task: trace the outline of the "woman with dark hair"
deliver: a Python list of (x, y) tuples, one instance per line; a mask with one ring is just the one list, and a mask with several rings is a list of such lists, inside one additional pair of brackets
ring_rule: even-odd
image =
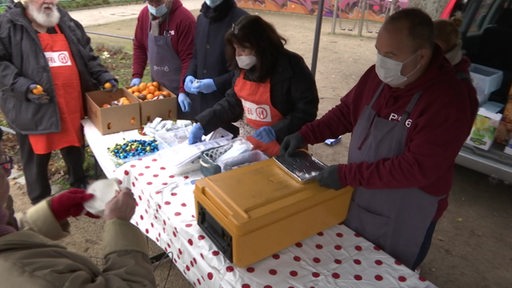
[(225, 98), (218, 102), (211, 108), (204, 111), (196, 117), (197, 123), (193, 126), (189, 138), (189, 143), (193, 144), (199, 142), (204, 134), (208, 134), (225, 124), (239, 121), (240, 134), (253, 144), (254, 148), (262, 151), (269, 156), (276, 156), (279, 152), (280, 144), (284, 137), (297, 131), (306, 123), (316, 119), (319, 101), (316, 84), (312, 74), (301, 56), (285, 48), (286, 41), (276, 30), (272, 25), (256, 15), (248, 15), (241, 18), (226, 35), (226, 50), (228, 62), (235, 71), (232, 88), (227, 91)]

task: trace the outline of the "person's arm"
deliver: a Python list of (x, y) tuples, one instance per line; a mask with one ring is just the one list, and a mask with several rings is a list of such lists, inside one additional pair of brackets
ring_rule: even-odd
[(235, 71), (228, 71), (227, 73), (213, 77), (213, 80), (217, 89), (217, 91), (228, 91), (232, 86), (232, 80), (235, 75)]
[(103, 240), (105, 264), (102, 276), (109, 287), (156, 287), (156, 283), (148, 254), (147, 244), (144, 236), (137, 227), (129, 222), (135, 211), (136, 205), (136, 201), (131, 191), (127, 189), (122, 189), (112, 200), (107, 203), (103, 218), (106, 220)]
[(412, 123), (408, 133), (404, 152), (397, 156), (372, 162), (366, 162), (346, 164), (342, 164), (339, 170), (341, 182), (353, 186), (363, 186), (370, 189), (383, 188), (401, 188), (430, 186), (434, 185), (437, 191), (428, 190), (427, 193), (442, 193), (447, 189), (440, 189), (434, 183), (445, 175), (453, 173), (454, 160), (467, 137), (473, 122), (473, 118), (469, 110), (467, 95), (458, 91), (457, 80), (452, 82), (447, 81), (446, 85), (439, 85), (435, 88), (424, 92), (411, 114)]
[(132, 78), (143, 78), (144, 72), (147, 62), (148, 29), (147, 24), (148, 19), (144, 15), (148, 14), (147, 8), (143, 8), (139, 14), (136, 25), (134, 33), (133, 47), (132, 70)]
[[(11, 37), (6, 37), (2, 36), (0, 39), (0, 90), (11, 89), (17, 96), (25, 98), (26, 96), (27, 89), (29, 85), (34, 83), (34, 81), (25, 77), (20, 74), (18, 69), (13, 65), (11, 61), (12, 57), (12, 52), (11, 47), (13, 47), (11, 41), (14, 39)], [(7, 14), (0, 14), (0, 29), (8, 29), (9, 27)], [(36, 45), (35, 41), (33, 45)]]
[(181, 61), (181, 68), (179, 93), (185, 93), (184, 84), (184, 80), (188, 74), (187, 73), (193, 54), (194, 48), (194, 42), (195, 30), (196, 22), (193, 16), (187, 9), (183, 7), (184, 8), (178, 12), (184, 14), (179, 16), (183, 18), (177, 24), (177, 31), (178, 31), (176, 39), (174, 39), (173, 44), (175, 51), (177, 51), (177, 55)]
[(292, 75), (289, 82), (286, 86), (289, 90), (289, 94), (281, 95), (272, 95), (272, 99), (279, 97), (275, 100), (286, 105), (290, 111), (283, 119), (272, 126), (276, 136), (276, 139), (280, 144), (286, 136), (298, 131), (305, 123), (315, 120), (317, 115), (319, 102), (318, 93), (315, 81), (312, 74), (303, 59), (299, 56), (295, 54), (291, 54), (289, 63)]
[[(198, 43), (197, 45), (198, 38), (197, 40), (198, 35), (198, 31), (199, 30), (195, 29), (194, 36), (194, 43), (192, 52), (192, 56), (189, 62), (186, 74), (184, 78), (189, 75), (194, 77), (194, 79), (197, 75), (197, 56), (198, 50), (197, 52)], [(201, 15), (199, 15), (196, 20), (196, 24), (195, 28), (200, 27), (201, 23), (201, 18), (200, 20)], [(182, 83), (185, 80), (183, 79)]]
[(226, 93), (225, 97), (220, 100), (212, 107), (204, 111), (195, 118), (199, 121), (204, 130), (204, 135), (207, 135), (224, 124), (232, 123), (242, 119), (243, 115), (243, 108), (242, 104), (240, 100), (237, 96), (233, 89), (229, 89)]
[(24, 213), (16, 213), (16, 219), (18, 220), (19, 230), (28, 230), (33, 231), (43, 236), (52, 240), (59, 240), (69, 235), (69, 222), (65, 221), (60, 222), (56, 220), (53, 213), (50, 208), (50, 200), (48, 199), (40, 202), (32, 207)]
[(374, 67), (370, 67), (360, 79), (358, 83), (345, 95), (340, 98), (340, 103), (332, 108), (320, 118), (312, 122), (306, 124), (301, 128), (300, 133), (306, 144), (315, 144), (323, 142), (325, 139), (336, 138), (341, 135), (352, 132), (353, 129), (364, 106), (370, 102), (372, 97), (381, 81), (377, 79), (377, 76), (371, 76)]

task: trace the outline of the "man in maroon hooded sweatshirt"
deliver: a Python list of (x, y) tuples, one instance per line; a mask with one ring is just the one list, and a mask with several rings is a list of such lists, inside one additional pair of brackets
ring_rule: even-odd
[(320, 185), (336, 189), (349, 185), (355, 188), (345, 224), (410, 268), (415, 269), (422, 262), (428, 251), (435, 225), (447, 207), (447, 198), (451, 187), (455, 159), (470, 131), (478, 107), (474, 89), (468, 91), (457, 77), (449, 62), (445, 58), (439, 46), (433, 42), (433, 20), (420, 9), (408, 8), (392, 14), (385, 22), (379, 32), (376, 42), (377, 58), (376, 65), (370, 67), (351, 90), (329, 111), (321, 118), (307, 124), (298, 132), (289, 136), (282, 142), (281, 152), (291, 157), (296, 149), (308, 144), (315, 144), (346, 133), (352, 133), (348, 156), (348, 163), (330, 166), (320, 173), (317, 178)]
[(181, 110), (179, 110), (178, 117), (181, 118), (181, 112), (189, 109), (190, 101), (183, 87), (183, 80), (186, 73), (193, 54), (196, 20), (189, 10), (185, 8), (180, 0), (149, 0), (147, 5), (140, 11), (137, 22), (133, 44), (133, 58), (131, 86), (140, 85), (146, 65), (148, 65), (152, 81), (157, 81), (168, 89), (177, 96)]

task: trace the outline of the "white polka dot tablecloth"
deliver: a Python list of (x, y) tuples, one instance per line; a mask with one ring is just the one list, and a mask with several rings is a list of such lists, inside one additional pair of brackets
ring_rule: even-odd
[[(130, 185), (139, 205), (132, 220), (135, 225), (169, 254), (175, 264), (194, 287), (238, 287), (242, 288), (303, 287), (436, 287), (342, 224), (332, 227), (272, 255), (248, 267), (240, 268), (232, 265), (214, 245), (196, 223), (195, 212), (195, 202), (193, 192), (195, 180), (202, 177), (198, 170), (178, 175), (167, 164), (168, 160), (154, 155), (124, 164), (115, 171), (115, 177), (120, 178), (124, 185)], [(268, 235), (268, 241), (272, 241), (272, 235)]]

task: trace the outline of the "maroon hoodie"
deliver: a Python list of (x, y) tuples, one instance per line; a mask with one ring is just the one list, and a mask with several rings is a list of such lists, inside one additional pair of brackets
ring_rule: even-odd
[[(420, 78), (401, 89), (385, 85), (373, 108), (380, 117), (394, 121), (399, 121), (398, 116), (402, 115), (414, 94), (418, 91), (422, 91), (421, 96), (412, 111), (407, 122), (409, 126), (403, 153), (396, 157), (370, 162), (340, 164), (339, 176), (342, 183), (356, 187), (360, 186), (371, 189), (387, 189), (416, 187), (429, 194), (439, 196), (447, 196), (439, 201), (438, 208), (435, 219), (439, 218), (448, 206), (447, 197), (452, 184), (454, 160), (470, 132), (478, 106), (474, 89), (470, 91), (456, 76), (453, 69), (441, 53), (440, 49), (436, 46), (429, 67)], [(369, 103), (382, 82), (375, 73), (375, 66), (371, 66), (364, 74), (356, 85), (342, 98), (339, 103), (318, 120), (307, 124), (301, 129), (300, 133), (308, 144), (317, 144), (328, 138), (335, 138), (340, 135), (352, 132), (363, 109)]]
[[(195, 18), (190, 11), (185, 8), (180, 0), (173, 0), (171, 8), (167, 15), (167, 19), (160, 24), (160, 35), (165, 30), (172, 31), (171, 38), (171, 43), (175, 52), (182, 62), (180, 87), (179, 92), (185, 92), (183, 85), (183, 79), (187, 71), (193, 53), (194, 45), (195, 27), (196, 23)], [(148, 59), (147, 51), (148, 47), (148, 36), (150, 25), (150, 17), (147, 5), (140, 11), (137, 21), (133, 45), (133, 55), (132, 78), (142, 78)]]

